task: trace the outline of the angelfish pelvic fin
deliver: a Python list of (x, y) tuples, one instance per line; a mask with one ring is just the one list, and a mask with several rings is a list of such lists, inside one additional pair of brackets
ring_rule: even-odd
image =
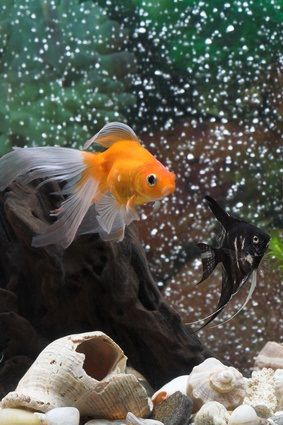
[(213, 271), (220, 260), (219, 257), (217, 250), (204, 243), (198, 243), (197, 246), (200, 249), (201, 253), (201, 257), (203, 269), (203, 274), (201, 279), (198, 283), (198, 284), (206, 280)]

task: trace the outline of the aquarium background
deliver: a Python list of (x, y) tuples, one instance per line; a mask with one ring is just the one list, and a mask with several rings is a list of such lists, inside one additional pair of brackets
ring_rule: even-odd
[[(198, 335), (217, 357), (245, 370), (252, 366), (254, 356), (267, 340), (282, 341), (283, 327), (282, 308), (283, 252), (282, 232), (283, 226), (283, 96), (283, 2), (274, 0), (206, 0), (202, 1), (184, 0), (102, 0), (96, 1), (60, 0), (2, 0), (0, 10), (0, 156), (15, 146), (58, 145), (79, 148), (108, 121), (122, 121), (133, 127), (146, 146), (177, 173), (177, 189), (174, 195), (163, 201), (161, 209), (154, 213), (151, 206), (143, 207), (139, 230), (155, 280), (168, 301), (181, 315), (184, 322), (192, 322), (211, 313), (216, 308), (222, 276), (219, 271), (200, 286), (195, 286), (201, 275), (201, 265), (194, 243), (201, 241), (216, 243), (217, 226), (203, 199), (207, 193), (215, 198), (230, 212), (248, 220), (272, 234), (271, 250), (262, 263), (258, 276), (258, 285), (252, 301), (236, 318), (221, 326), (202, 330)], [(232, 315), (246, 299), (248, 285), (233, 299), (230, 306), (214, 324)]]

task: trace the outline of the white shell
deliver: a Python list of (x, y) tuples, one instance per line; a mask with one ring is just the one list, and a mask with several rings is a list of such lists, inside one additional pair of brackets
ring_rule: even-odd
[(23, 409), (15, 409), (8, 408), (4, 409), (0, 409), (0, 424), (3, 425), (45, 425), (44, 421), (31, 412), (27, 411)]
[(274, 372), (273, 379), (274, 379), (275, 393), (277, 400), (277, 409), (283, 409), (283, 369), (278, 369)]
[(121, 421), (122, 420), (116, 420), (98, 419), (93, 419), (85, 423), (85, 425), (125, 425), (125, 420)]
[(152, 400), (155, 405), (160, 403), (168, 397), (174, 393), (178, 391), (186, 395), (187, 383), (189, 375), (183, 375), (176, 378), (175, 378), (166, 384), (153, 394), (152, 399)]
[(228, 421), (230, 416), (226, 408), (221, 404), (215, 401), (209, 401), (211, 402), (206, 402), (196, 414), (194, 418), (194, 425), (224, 425), (228, 424)]
[(8, 394), (1, 402), (1, 407), (23, 407), (43, 412), (59, 407), (73, 406), (77, 408), (83, 416), (111, 419), (123, 419), (129, 410), (139, 416), (146, 416), (150, 411), (149, 400), (145, 390), (134, 376), (124, 373), (127, 359), (120, 347), (109, 337), (101, 332), (91, 332), (60, 338), (47, 346), (41, 353), (19, 383), (15, 391)]
[(243, 404), (236, 408), (232, 413), (229, 420), (228, 425), (258, 425), (259, 423), (259, 419), (255, 411), (251, 406)]
[(246, 396), (244, 399), (244, 403), (249, 405), (253, 407), (259, 416), (266, 418), (270, 416), (275, 412), (277, 404), (276, 393), (275, 395), (274, 370), (265, 368), (260, 370), (252, 372), (252, 376), (250, 379), (246, 379)]
[(259, 353), (255, 360), (255, 367), (258, 368), (271, 368), (275, 370), (280, 368), (283, 369), (283, 345), (273, 341), (268, 341)]
[(137, 417), (131, 412), (129, 412), (126, 417), (126, 425), (164, 425), (163, 423), (157, 420), (153, 419), (145, 419)]
[(214, 358), (208, 358), (202, 363), (194, 368), (188, 378), (187, 393), (193, 400), (193, 410), (194, 412), (200, 408), (206, 401), (217, 401), (230, 410), (241, 404), (245, 395), (245, 382), (243, 376), (237, 369), (223, 365), (220, 361)]

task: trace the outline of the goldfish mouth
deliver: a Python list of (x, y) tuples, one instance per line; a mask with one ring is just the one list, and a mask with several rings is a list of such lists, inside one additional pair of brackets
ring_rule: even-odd
[(175, 187), (174, 185), (169, 185), (171, 186), (167, 186), (163, 188), (162, 192), (162, 196), (166, 196), (172, 193), (173, 191), (174, 193)]

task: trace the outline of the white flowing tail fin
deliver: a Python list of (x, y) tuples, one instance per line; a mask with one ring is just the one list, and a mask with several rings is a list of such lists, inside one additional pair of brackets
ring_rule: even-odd
[(40, 184), (44, 184), (46, 181), (57, 180), (66, 182), (62, 193), (69, 195), (62, 203), (56, 213), (57, 221), (50, 225), (44, 234), (35, 236), (32, 241), (32, 245), (35, 247), (45, 246), (51, 244), (58, 244), (66, 248), (72, 242), (81, 223), (84, 217), (92, 203), (98, 189), (98, 182), (91, 177), (85, 177), (86, 165), (81, 151), (75, 149), (55, 147), (37, 147), (31, 148), (16, 149), (4, 156), (0, 160), (0, 190), (4, 190), (8, 186), (16, 179), (21, 176), (21, 183), (27, 184), (36, 179), (42, 178), (46, 179)]
[(53, 179), (62, 180), (67, 180), (80, 174), (85, 168), (81, 152), (75, 149), (56, 147), (35, 147), (33, 148), (17, 148), (0, 158), (0, 190), (3, 190), (19, 177), (21, 177), (21, 182), (27, 184), (35, 179), (48, 177)]

